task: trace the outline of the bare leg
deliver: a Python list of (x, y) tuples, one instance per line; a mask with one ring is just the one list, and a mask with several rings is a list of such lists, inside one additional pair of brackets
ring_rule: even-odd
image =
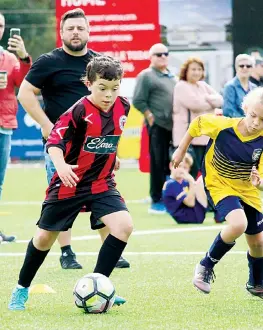
[(101, 238), (102, 243), (103, 243), (109, 234), (110, 232), (108, 227), (106, 226), (98, 230)]
[[(60, 245), (61, 248), (65, 246), (71, 245), (71, 229), (68, 229), (70, 230), (64, 232), (60, 232), (59, 236), (58, 237), (58, 241)], [(105, 226), (105, 227), (98, 230), (101, 238), (102, 243), (104, 242), (109, 233), (109, 229)]]
[(252, 257), (257, 258), (262, 258), (263, 256), (263, 232), (261, 232), (255, 235), (245, 235), (249, 248), (249, 253)]
[(226, 216), (227, 226), (224, 227), (221, 232), (221, 236), (222, 240), (226, 243), (232, 243), (244, 233), (247, 227), (247, 219), (243, 209), (236, 209), (232, 211)]
[(57, 239), (61, 248), (65, 246), (71, 245), (71, 229), (68, 229), (70, 230), (64, 232), (60, 232), (60, 233)]

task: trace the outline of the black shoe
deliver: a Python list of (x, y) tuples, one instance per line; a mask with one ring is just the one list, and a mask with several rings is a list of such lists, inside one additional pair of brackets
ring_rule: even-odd
[(115, 267), (116, 268), (130, 268), (130, 263), (121, 256), (118, 261)]
[(248, 283), (247, 282), (246, 287), (247, 291), (251, 294), (260, 298), (263, 299), (263, 286), (261, 285), (255, 285), (255, 286)]
[(63, 252), (60, 258), (61, 267), (64, 269), (82, 269), (82, 266), (77, 262), (75, 253), (74, 253), (71, 251), (66, 251), (64, 252)]
[(16, 236), (11, 235), (13, 236), (8, 236), (4, 234), (0, 231), (0, 236), (2, 239), (2, 241), (7, 242), (14, 242), (16, 240)]

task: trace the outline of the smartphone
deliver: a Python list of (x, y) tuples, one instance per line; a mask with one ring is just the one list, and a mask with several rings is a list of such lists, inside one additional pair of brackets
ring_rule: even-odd
[(20, 28), (11, 28), (10, 31), (10, 38), (13, 38), (14, 35), (19, 35), (19, 37), (21, 32)]

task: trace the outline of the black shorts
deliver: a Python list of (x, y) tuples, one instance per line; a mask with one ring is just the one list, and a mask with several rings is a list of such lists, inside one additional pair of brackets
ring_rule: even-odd
[(66, 231), (72, 227), (75, 220), (80, 211), (84, 208), (86, 212), (91, 212), (90, 218), (91, 228), (94, 230), (102, 228), (106, 225), (100, 220), (103, 216), (120, 211), (128, 211), (124, 200), (118, 191), (114, 189), (102, 193), (91, 195), (82, 195), (56, 201), (52, 202), (44, 202), (42, 205), (42, 209), (39, 221), (37, 223), (39, 228), (49, 231)]
[(235, 196), (228, 196), (223, 199), (217, 203), (215, 207), (216, 213), (216, 217), (219, 218), (225, 218), (229, 212), (230, 213), (232, 210), (239, 209), (243, 209), (247, 218), (248, 225), (247, 226), (245, 233), (249, 235), (254, 235), (259, 233), (263, 231), (263, 216), (261, 212), (249, 205), (242, 201), (239, 197)]

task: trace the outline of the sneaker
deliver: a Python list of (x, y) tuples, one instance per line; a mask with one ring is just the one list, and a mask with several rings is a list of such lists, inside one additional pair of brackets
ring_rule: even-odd
[(212, 268), (208, 268), (199, 264), (197, 264), (195, 269), (193, 281), (194, 286), (201, 291), (207, 294), (209, 294), (211, 290), (210, 281), (214, 282), (215, 276), (214, 272)]
[(254, 296), (256, 296), (262, 299), (263, 299), (263, 286), (261, 285), (257, 285), (255, 286), (248, 283), (246, 283), (246, 290), (251, 294)]
[(15, 310), (20, 311), (25, 310), (25, 304), (28, 299), (28, 296), (29, 288), (20, 288), (16, 287), (13, 291), (12, 293), (11, 300), (8, 306), (9, 310)]
[(116, 268), (130, 268), (130, 263), (125, 259), (121, 256), (118, 261), (115, 267)]
[(119, 296), (115, 295), (115, 300), (113, 306), (118, 306), (122, 305), (126, 303), (126, 299), (123, 298)]
[(166, 213), (166, 209), (163, 203), (162, 202), (158, 202), (156, 203), (152, 203), (150, 208), (148, 209), (148, 213), (151, 214), (164, 214)]
[(4, 233), (0, 231), (0, 237), (1, 237), (3, 242), (14, 242), (16, 240), (16, 236), (10, 235), (12, 236), (8, 236), (4, 234)]
[(71, 251), (66, 251), (64, 252), (63, 252), (60, 258), (61, 267), (64, 269), (82, 269), (82, 266), (77, 262), (75, 253), (74, 253)]

